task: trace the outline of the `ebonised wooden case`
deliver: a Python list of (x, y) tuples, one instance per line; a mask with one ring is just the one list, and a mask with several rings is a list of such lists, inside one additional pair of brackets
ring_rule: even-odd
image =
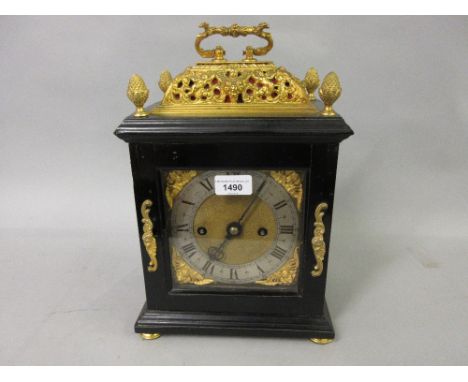
[[(141, 238), (143, 234), (141, 206), (146, 198), (154, 201), (150, 216), (157, 245), (158, 268), (156, 272), (148, 271), (149, 259), (141, 239), (141, 254), (146, 293), (146, 302), (135, 324), (136, 333), (189, 333), (303, 337), (326, 340), (334, 338), (334, 332), (325, 300), (325, 291), (330, 242), (335, 182), (339, 143), (354, 133), (340, 116), (281, 117), (173, 118), (151, 115), (145, 118), (127, 117), (114, 133), (129, 144), (138, 224)], [(168, 169), (193, 169), (277, 169), (294, 168), (305, 170), (303, 228), (297, 293), (229, 292), (175, 291), (171, 272), (169, 239), (170, 223), (168, 219), (163, 174)], [(311, 271), (316, 263), (311, 244), (314, 228), (314, 211), (319, 203), (328, 203), (328, 208), (323, 217), (325, 228), (324, 240), (327, 248), (320, 277), (311, 277)]]

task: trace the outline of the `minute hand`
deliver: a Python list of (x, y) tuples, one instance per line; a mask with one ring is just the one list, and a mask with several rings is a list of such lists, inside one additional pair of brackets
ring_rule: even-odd
[(256, 191), (252, 199), (247, 207), (242, 214), (238, 221), (239, 224), (241, 224), (254, 204), (258, 197), (266, 182), (266, 179), (263, 180), (263, 181)]

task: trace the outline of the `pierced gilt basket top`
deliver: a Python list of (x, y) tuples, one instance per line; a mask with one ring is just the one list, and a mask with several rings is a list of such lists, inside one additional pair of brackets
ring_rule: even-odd
[[(259, 61), (254, 57), (267, 54), (273, 48), (273, 41), (270, 33), (266, 32), (269, 24), (261, 23), (256, 26), (242, 26), (235, 24), (228, 27), (215, 27), (205, 23), (201, 23), (202, 32), (196, 36), (195, 47), (200, 56), (212, 60), (189, 67), (182, 73), (174, 77), (167, 70), (160, 75), (159, 86), (164, 94), (162, 101), (148, 112), (153, 115), (171, 116), (305, 116), (321, 114), (320, 105), (315, 100), (314, 92), (320, 85), (318, 73), (311, 67), (302, 81), (282, 67), (278, 67), (269, 61)], [(266, 45), (258, 48), (247, 46), (243, 52), (244, 58), (238, 61), (228, 61), (225, 57), (225, 51), (220, 45), (207, 51), (201, 47), (201, 41), (213, 35), (229, 36), (234, 37), (253, 35), (266, 40)], [(143, 117), (149, 114), (143, 108), (148, 96), (148, 91), (141, 76), (135, 75), (130, 79), (128, 95), (137, 108), (135, 116)], [(333, 92), (330, 96), (328, 89), (320, 89), (321, 98), (327, 100), (325, 107), (322, 111), (322, 115), (335, 115), (331, 106), (341, 92), (338, 77), (332, 72), (323, 80)], [(326, 96), (322, 98), (322, 90)]]

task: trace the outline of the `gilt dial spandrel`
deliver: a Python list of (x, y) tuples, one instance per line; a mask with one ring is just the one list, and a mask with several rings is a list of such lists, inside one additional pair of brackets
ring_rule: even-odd
[[(263, 171), (197, 171), (191, 170), (188, 180), (180, 170), (176, 175), (183, 185), (178, 187), (171, 200), (170, 220), (173, 278), (177, 288), (234, 289), (251, 289), (280, 288), (293, 290), (297, 288), (298, 251), (301, 228), (300, 213), (300, 201), (298, 187), (302, 187), (302, 176), (296, 171), (295, 195), (279, 177), (284, 174), (283, 179), (290, 179), (292, 171), (277, 172)], [(224, 179), (226, 175), (240, 175), (252, 181), (250, 195), (233, 195), (217, 194), (216, 177)], [(239, 187), (250, 186), (245, 183)]]

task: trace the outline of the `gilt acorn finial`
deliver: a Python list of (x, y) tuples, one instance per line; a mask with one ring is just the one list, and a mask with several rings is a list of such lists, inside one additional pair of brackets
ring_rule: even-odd
[(320, 84), (320, 79), (317, 71), (315, 68), (311, 67), (307, 72), (305, 76), (304, 83), (309, 95), (309, 100), (311, 101), (315, 101), (316, 99), (314, 93)]
[(166, 70), (161, 73), (160, 78), (158, 84), (163, 93), (167, 92), (166, 91), (169, 87), (172, 82), (172, 77), (171, 73), (167, 70)]
[(127, 95), (131, 102), (135, 105), (136, 109), (133, 115), (136, 117), (146, 117), (148, 114), (143, 107), (149, 96), (149, 91), (142, 77), (137, 74), (133, 74), (128, 83)]
[(329, 72), (325, 77), (320, 87), (319, 92), (320, 97), (324, 104), (324, 108), (320, 115), (327, 116), (335, 116), (336, 114), (332, 106), (336, 100), (340, 97), (342, 89), (340, 83), (339, 79), (335, 72)]

